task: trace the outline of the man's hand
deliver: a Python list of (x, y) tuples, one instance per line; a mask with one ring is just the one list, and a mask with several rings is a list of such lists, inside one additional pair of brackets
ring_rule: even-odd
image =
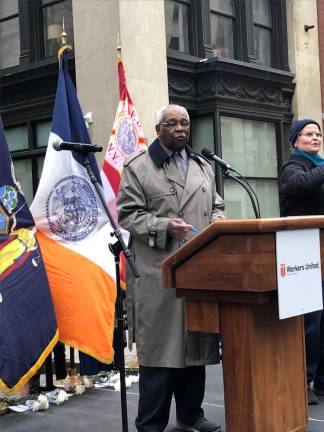
[(186, 237), (188, 233), (193, 227), (192, 225), (188, 224), (185, 223), (182, 219), (178, 218), (173, 218), (175, 219), (170, 219), (167, 229), (169, 235), (173, 238), (177, 240), (182, 240)]

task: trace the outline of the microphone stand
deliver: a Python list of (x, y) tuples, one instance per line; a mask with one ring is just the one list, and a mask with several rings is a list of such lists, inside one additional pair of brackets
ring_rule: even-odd
[[(259, 206), (256, 195), (255, 194), (252, 188), (243, 176), (235, 171), (231, 168), (227, 168), (222, 165), (221, 164), (222, 172), (224, 175), (240, 184), (246, 191), (248, 194), (252, 204), (253, 209), (255, 216), (256, 219), (260, 219), (261, 217)], [(235, 176), (230, 173), (230, 169), (237, 173), (242, 179), (242, 180)], [(258, 205), (256, 205), (256, 200), (257, 202)]]
[(85, 151), (80, 154), (83, 166), (84, 166), (95, 188), (113, 229), (113, 231), (109, 234), (116, 237), (117, 241), (113, 244), (109, 243), (109, 250), (113, 253), (115, 261), (116, 283), (117, 290), (116, 303), (117, 329), (117, 352), (118, 368), (120, 373), (121, 395), (122, 428), (122, 432), (128, 432), (127, 405), (126, 391), (125, 372), (124, 342), (123, 333), (124, 328), (123, 305), (123, 301), (120, 280), (120, 254), (122, 251), (135, 277), (139, 277), (139, 274), (137, 270), (130, 251), (126, 246), (121, 233), (116, 224), (107, 206), (101, 186), (93, 172), (88, 157), (88, 153)]

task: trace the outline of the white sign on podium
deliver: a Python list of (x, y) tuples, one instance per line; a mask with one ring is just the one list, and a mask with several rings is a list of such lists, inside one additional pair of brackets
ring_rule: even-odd
[(322, 281), (321, 272), (320, 246), (319, 229), (309, 229), (305, 230), (283, 231), (276, 233), (277, 280), (278, 286), (279, 319), (282, 319), (304, 314), (318, 310), (323, 309)]

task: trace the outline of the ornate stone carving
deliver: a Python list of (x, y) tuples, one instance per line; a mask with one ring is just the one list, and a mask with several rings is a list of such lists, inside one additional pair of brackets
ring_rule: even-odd
[(195, 80), (190, 78), (180, 76), (176, 76), (174, 75), (170, 77), (169, 78), (168, 82), (170, 93), (174, 93), (179, 94), (183, 96), (191, 96), (191, 97), (195, 96)]
[(241, 82), (228, 79), (221, 79), (218, 84), (218, 94), (225, 96), (230, 96), (245, 100), (250, 101), (281, 106), (284, 106), (284, 103), (281, 89), (267, 86), (262, 86), (261, 84), (255, 83), (251, 81)]
[(208, 96), (212, 96), (216, 94), (216, 82), (206, 78), (207, 79), (203, 78), (198, 81), (197, 88), (197, 96), (200, 97)]

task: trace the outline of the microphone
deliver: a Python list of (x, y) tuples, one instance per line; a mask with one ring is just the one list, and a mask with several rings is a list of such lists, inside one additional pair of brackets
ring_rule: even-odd
[(205, 148), (201, 152), (203, 156), (210, 160), (212, 160), (220, 164), (220, 165), (228, 170), (231, 170), (232, 168), (228, 163), (216, 155), (216, 154)]
[(67, 150), (73, 151), (77, 153), (82, 154), (100, 152), (102, 151), (102, 147), (97, 145), (80, 143), (65, 142), (61, 142), (57, 141), (53, 143), (53, 147), (56, 151)]

